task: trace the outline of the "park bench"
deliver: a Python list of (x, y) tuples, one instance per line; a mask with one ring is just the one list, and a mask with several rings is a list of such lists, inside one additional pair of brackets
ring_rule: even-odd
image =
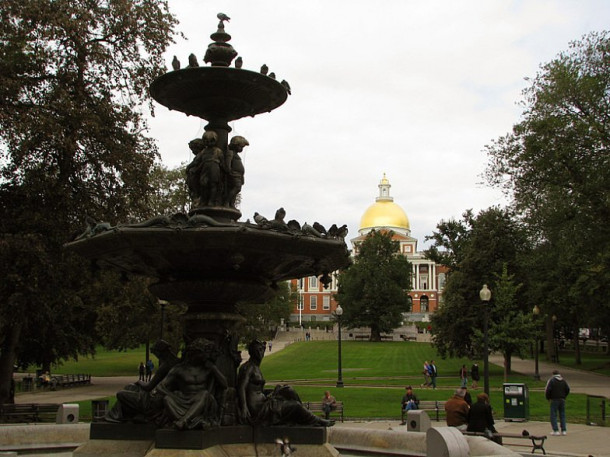
[[(303, 405), (309, 410), (314, 413), (320, 413), (324, 412), (322, 406), (322, 402), (304, 402)], [(342, 423), (344, 420), (344, 405), (342, 401), (336, 401), (336, 408), (330, 412), (331, 415), (338, 414)]]
[(41, 422), (47, 420), (51, 420), (55, 422), (58, 410), (60, 406), (59, 404), (45, 404), (30, 403), (26, 404), (6, 404), (0, 405), (0, 422)]
[(69, 387), (79, 385), (86, 385), (91, 383), (91, 374), (69, 374), (67, 375), (56, 375), (51, 377), (50, 386), (52, 390), (58, 387)]
[[(433, 419), (439, 422), (440, 418), (440, 414), (444, 413), (444, 409), (445, 401), (439, 401), (435, 400), (425, 401), (420, 401), (418, 406), (418, 410), (430, 411), (434, 411), (434, 415)], [(405, 417), (407, 412), (403, 410), (401, 405), (401, 424), (404, 425), (406, 424)]]
[(541, 450), (543, 455), (547, 455), (544, 447), (544, 443), (547, 437), (546, 435), (538, 435), (522, 434), (498, 433), (494, 433), (490, 436), (483, 433), (463, 431), (463, 434), (474, 436), (482, 436), (494, 441), (502, 445), (517, 446), (529, 447), (531, 444), (524, 444), (520, 442), (513, 443), (512, 441), (508, 443), (504, 439), (515, 440), (530, 440), (532, 447), (531, 454), (534, 454), (537, 449)]

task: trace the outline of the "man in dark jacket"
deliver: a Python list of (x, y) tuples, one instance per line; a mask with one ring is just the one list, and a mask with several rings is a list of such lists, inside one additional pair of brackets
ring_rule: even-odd
[(567, 434), (565, 410), (565, 400), (570, 391), (569, 385), (557, 370), (553, 370), (553, 376), (547, 381), (545, 392), (546, 399), (550, 401), (550, 420), (553, 431), (552, 431), (551, 435), (560, 435), (559, 429), (557, 423), (557, 415), (559, 414), (562, 436)]

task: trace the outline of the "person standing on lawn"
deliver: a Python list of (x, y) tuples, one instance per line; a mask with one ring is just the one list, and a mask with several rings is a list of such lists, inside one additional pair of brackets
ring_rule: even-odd
[(570, 391), (569, 385), (558, 371), (554, 369), (553, 375), (548, 381), (546, 385), (545, 392), (546, 399), (550, 401), (550, 420), (553, 432), (550, 435), (560, 435), (556, 417), (559, 415), (561, 430), (561, 435), (566, 435), (567, 433), (565, 409), (565, 400)]

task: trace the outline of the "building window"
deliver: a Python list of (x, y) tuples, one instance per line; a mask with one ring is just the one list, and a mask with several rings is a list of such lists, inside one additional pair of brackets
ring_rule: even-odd
[(428, 289), (427, 278), (428, 277), (421, 279), (421, 288), (422, 290), (426, 290)]
[(310, 310), (317, 310), (317, 295), (316, 297), (315, 295), (310, 297)]
[(429, 301), (427, 296), (423, 295), (422, 295), (420, 299), (420, 312), (428, 312), (429, 306)]
[(440, 273), (438, 276), (439, 289), (443, 289), (445, 285), (446, 280), (446, 276), (445, 273)]
[(312, 276), (310, 277), (309, 278), (309, 290), (317, 290), (318, 288), (318, 279), (316, 276)]
[(323, 298), (323, 310), (330, 310), (330, 296), (328, 295), (324, 295)]
[(297, 306), (297, 310), (304, 310), (304, 304), (302, 298), (302, 296), (298, 301)]

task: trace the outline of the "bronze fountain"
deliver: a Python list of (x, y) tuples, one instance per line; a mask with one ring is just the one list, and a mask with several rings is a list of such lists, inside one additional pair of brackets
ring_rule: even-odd
[[(240, 222), (241, 213), (236, 207), (236, 198), (244, 181), (244, 169), (239, 154), (249, 142), (239, 135), (229, 139), (230, 129), (228, 122), (274, 110), (286, 101), (291, 90), (287, 82), (278, 80), (264, 68), (260, 72), (243, 69), (241, 57), (231, 66), (237, 53), (229, 43), (231, 36), (223, 29), (228, 17), (220, 12), (218, 28), (203, 58), (207, 66), (200, 66), (192, 53), (184, 69), (175, 57), (172, 70), (151, 82), (150, 92), (153, 99), (170, 109), (208, 120), (203, 137), (192, 140), (189, 145), (194, 155), (185, 178), (193, 204), (189, 214), (161, 215), (140, 223), (119, 225), (93, 224), (80, 236), (65, 247), (94, 261), (98, 266), (156, 278), (149, 290), (161, 300), (187, 304), (183, 331), (184, 347), (182, 360), (169, 356), (163, 341), (156, 345), (161, 367), (149, 385), (130, 385), (117, 394), (119, 405), (107, 416), (108, 422), (92, 424), (91, 439), (109, 439), (117, 436), (116, 421), (126, 439), (156, 436), (156, 447), (200, 448), (221, 442), (248, 442), (275, 438), (279, 431), (265, 432), (265, 427), (314, 426), (322, 430), (329, 424), (303, 412), (298, 395), (287, 386), (278, 387), (268, 398), (285, 403), (283, 416), (276, 411), (245, 415), (250, 398), (239, 398), (253, 394), (245, 379), (264, 384), (260, 370), (250, 365), (237, 373), (242, 360), (237, 345), (244, 318), (236, 312), (236, 303), (260, 303), (272, 295), (278, 282), (308, 276), (321, 276), (321, 283), (330, 283), (330, 273), (349, 265), (349, 252), (345, 243), (346, 229), (335, 225), (326, 229), (317, 223), (314, 227), (293, 220), (285, 221), (286, 211), (280, 207), (271, 220), (255, 212), (252, 221)], [(292, 441), (314, 436), (317, 441), (321, 435), (301, 431)], [(257, 343), (250, 344), (251, 360), (257, 361)]]

